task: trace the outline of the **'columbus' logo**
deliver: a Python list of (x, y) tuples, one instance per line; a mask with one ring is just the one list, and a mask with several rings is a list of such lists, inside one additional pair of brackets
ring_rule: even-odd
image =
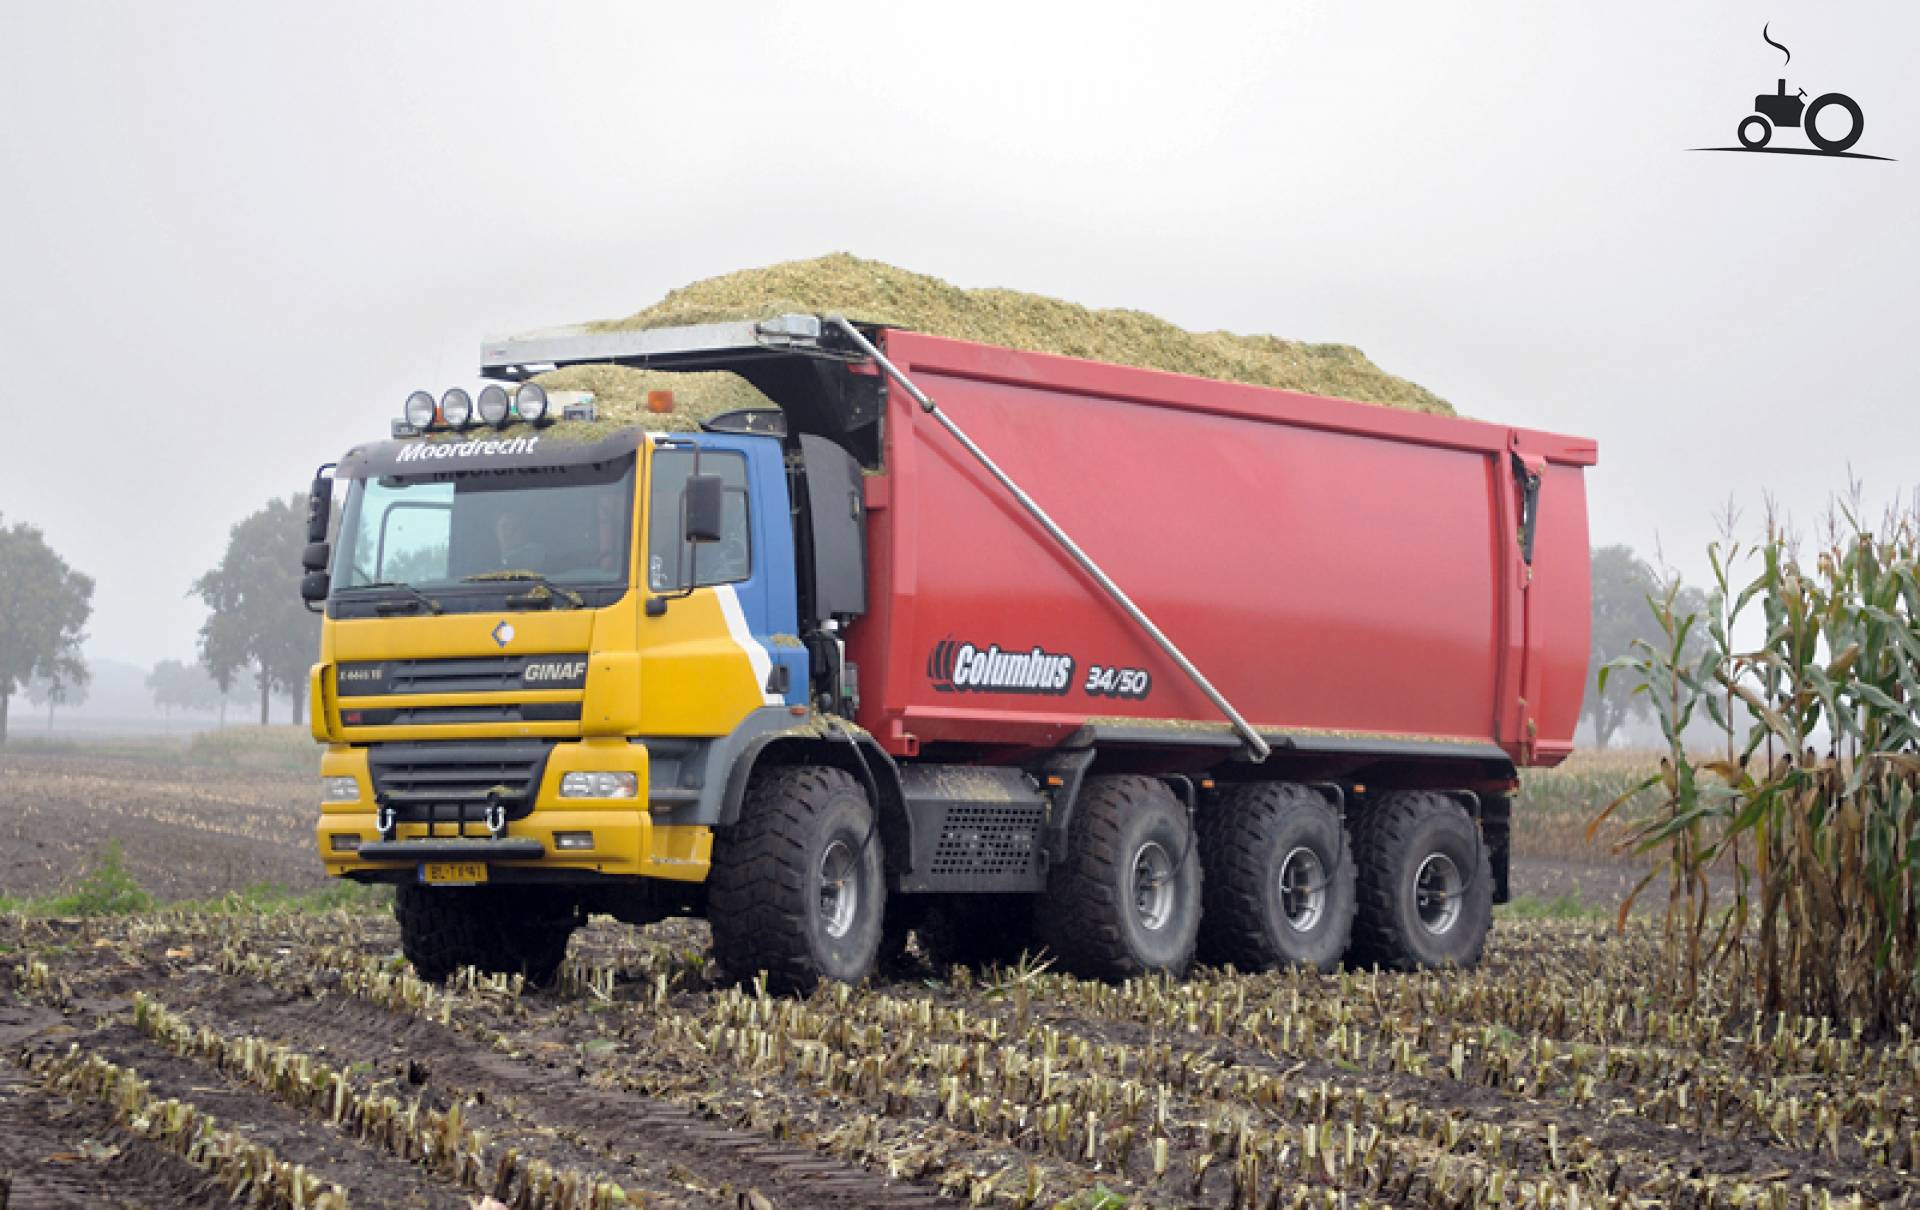
[(1075, 659), (1069, 655), (1048, 653), (1037, 645), (1028, 651), (1004, 651), (995, 644), (983, 649), (947, 638), (934, 646), (927, 663), (927, 674), (937, 692), (988, 692), (1066, 695), (1072, 682)]

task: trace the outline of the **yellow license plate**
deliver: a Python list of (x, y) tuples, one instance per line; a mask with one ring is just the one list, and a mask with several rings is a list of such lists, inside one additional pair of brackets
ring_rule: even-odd
[(461, 885), (487, 882), (488, 876), (488, 866), (481, 862), (461, 862), (457, 863), (425, 863), (421, 866), (420, 879), (421, 883), (436, 884)]

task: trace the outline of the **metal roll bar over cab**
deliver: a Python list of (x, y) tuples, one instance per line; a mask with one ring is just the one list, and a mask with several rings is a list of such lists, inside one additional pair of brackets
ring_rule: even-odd
[[(752, 572), (735, 583), (706, 585), (694, 553), (684, 583), (663, 591), (646, 562), (631, 591), (581, 609), (550, 608), (508, 620), (435, 592), (430, 616), (358, 617), (325, 592), (331, 479), (315, 477), (303, 595), (328, 599), (326, 657), (314, 673), (315, 735), (330, 744), (322, 775), (355, 793), (323, 817), (318, 841), (333, 873), (400, 885), (399, 917), (409, 958), (428, 976), (464, 964), (550, 976), (572, 925), (592, 910), (639, 922), (682, 910), (707, 914), (724, 968), (800, 989), (822, 978), (855, 980), (900, 955), (910, 928), (934, 962), (1003, 959), (1046, 945), (1071, 969), (1105, 977), (1184, 968), (1196, 949), (1243, 966), (1340, 959), (1356, 914), (1350, 832), (1356, 812), (1377, 877), (1399, 878), (1444, 841), (1451, 878), (1419, 893), (1461, 903), (1403, 922), (1389, 904), (1367, 928), (1368, 957), (1409, 966), (1476, 958), (1494, 877), (1477, 821), (1409, 777), (1382, 793), (1359, 782), (1369, 770), (1467, 765), (1482, 788), (1510, 784), (1514, 765), (1497, 746), (1315, 740), (1257, 729), (1111, 575), (859, 327), (840, 316), (784, 315), (772, 319), (637, 332), (550, 331), (484, 345), (482, 373), (509, 382), (580, 363), (739, 374), (780, 404), (780, 413), (724, 416), (697, 435), (624, 439), (638, 463), (634, 550), (667, 534), (650, 510), (679, 508), (678, 537), (692, 553), (721, 538), (732, 491), (751, 517)], [(858, 725), (860, 685), (843, 640), (869, 611), (863, 468), (881, 465), (888, 385), (908, 395), (1221, 715), (1226, 727), (1181, 732), (1090, 722), (1049, 750), (948, 761), (896, 759)], [(473, 654), (504, 628), (525, 631), (542, 656), (584, 652), (578, 692), (504, 706), (464, 685), (525, 689), (529, 666)], [(1293, 888), (1293, 900), (1242, 885), (1241, 899), (1274, 899), (1271, 911), (1201, 910), (1201, 865), (1211, 886), (1314, 871), (1324, 885)], [(637, 798), (619, 806), (566, 800), (560, 787), (607, 772), (632, 776)], [(402, 470), (398, 442), (353, 451), (338, 470), (357, 484)], [(611, 437), (585, 451), (549, 445), (511, 464), (553, 466), (607, 455)], [(683, 451), (693, 460), (674, 499), (649, 494)], [(741, 466), (730, 486), (702, 468), (721, 453)], [(473, 925), (475, 913), (539, 924), (490, 931)], [(1529, 560), (1539, 479), (1532, 475), (1524, 516)], [(1259, 767), (1276, 753), (1298, 759), (1267, 781)], [(452, 870), (457, 887), (423, 886), (432, 870)], [(1232, 845), (1255, 856), (1225, 868)]]

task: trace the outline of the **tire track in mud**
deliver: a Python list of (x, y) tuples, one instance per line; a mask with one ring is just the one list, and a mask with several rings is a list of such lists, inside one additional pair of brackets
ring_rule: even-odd
[(162, 1146), (130, 1134), (118, 1126), (103, 1106), (80, 1102), (41, 1089), (31, 1076), (8, 1058), (0, 1057), (0, 1204), (12, 1210), (94, 1210), (104, 1207), (144, 1210), (160, 1203), (186, 1210), (223, 1210), (231, 1205), (226, 1189), (213, 1177)]
[(172, 1011), (229, 1035), (249, 1034), (293, 1046), (339, 1066), (369, 1061), (393, 1080), (444, 1105), (460, 1102), (469, 1122), (490, 1136), (557, 1166), (601, 1172), (628, 1188), (671, 1203), (674, 1197), (696, 1204), (724, 1196), (729, 1204), (753, 1190), (787, 1207), (841, 1210), (864, 1207), (922, 1210), (945, 1203), (930, 1189), (884, 1176), (802, 1145), (786, 1145), (763, 1134), (710, 1121), (691, 1109), (637, 1093), (590, 1084), (584, 1073), (504, 1055), (447, 1026), (342, 994), (306, 995), (241, 976), (161, 982), (159, 996)]

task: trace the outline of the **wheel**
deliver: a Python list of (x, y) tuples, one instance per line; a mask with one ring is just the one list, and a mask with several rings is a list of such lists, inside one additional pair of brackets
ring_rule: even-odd
[[(1843, 152), (1855, 145), (1863, 134), (1864, 122), (1862, 111), (1853, 99), (1843, 94), (1831, 93), (1819, 96), (1808, 106), (1802, 121), (1803, 129), (1810, 142), (1823, 151)], [(1823, 138), (1818, 126), (1818, 117), (1821, 111), (1830, 106), (1839, 106), (1850, 115), (1851, 124), (1846, 135), (1838, 139)]]
[(930, 964), (942, 974), (955, 965), (975, 968), (1016, 963), (1023, 953), (1037, 953), (1041, 947), (1034, 930), (1033, 895), (944, 895), (931, 902), (914, 932)]
[(522, 974), (530, 985), (543, 986), (550, 984), (564, 957), (569, 938), (580, 922), (579, 911), (571, 897), (557, 888), (531, 886), (451, 888), (401, 884), (396, 891), (394, 910), (400, 929), (403, 952), (421, 979), (440, 983), (462, 966), (472, 966), (488, 974)]
[(1329, 972), (1338, 965), (1349, 943), (1355, 908), (1355, 863), (1341, 819), (1324, 798), (1306, 787), (1284, 783), (1263, 783), (1234, 788), (1202, 812), (1198, 824), (1198, 843), (1205, 884), (1198, 950), (1203, 960), (1252, 972), (1299, 964)]
[(1742, 145), (1751, 149), (1757, 149), (1765, 146), (1769, 140), (1773, 129), (1771, 124), (1764, 116), (1753, 114), (1742, 120), (1738, 128), (1738, 138)]
[(880, 838), (865, 791), (848, 772), (824, 766), (791, 766), (758, 771), (748, 789), (738, 822), (715, 838), (708, 905), (715, 955), (730, 976), (745, 979), (763, 971), (774, 990), (806, 992), (823, 979), (857, 983), (872, 971), (881, 943), (886, 899)]
[(1353, 835), (1358, 865), (1357, 906), (1350, 963), (1412, 969), (1475, 965), (1481, 956), (1491, 922), (1493, 883), (1489, 852), (1478, 827), (1457, 799), (1436, 792), (1407, 791), (1385, 794), (1359, 814)]
[(1089, 780), (1074, 810), (1066, 859), (1051, 870), (1047, 889), (1034, 909), (1037, 935), (1070, 971), (1090, 978), (1126, 978), (1154, 971), (1182, 973), (1192, 959), (1200, 917), (1201, 873), (1187, 812), (1163, 782), (1140, 776), (1110, 776)]

